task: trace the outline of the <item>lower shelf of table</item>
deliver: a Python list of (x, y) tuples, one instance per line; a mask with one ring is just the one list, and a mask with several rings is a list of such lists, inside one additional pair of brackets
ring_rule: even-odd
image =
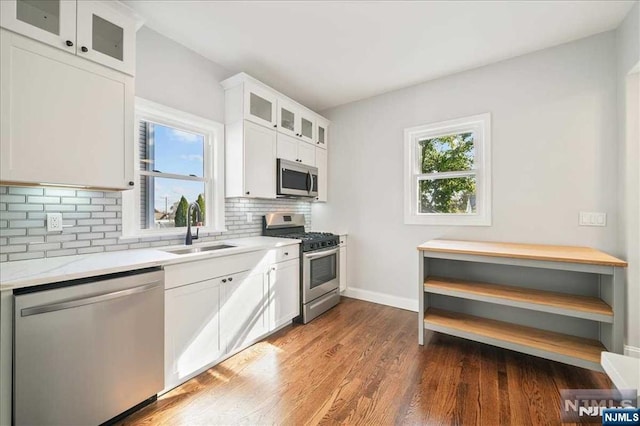
[(429, 308), (424, 314), (424, 328), (520, 352), (593, 370), (602, 371), (600, 363), (600, 353), (607, 350), (599, 341), (498, 321), (480, 317), (433, 308)]

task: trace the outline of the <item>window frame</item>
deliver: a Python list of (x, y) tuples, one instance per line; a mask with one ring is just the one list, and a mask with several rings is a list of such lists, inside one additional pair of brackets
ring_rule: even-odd
[[(160, 104), (142, 98), (136, 97), (135, 102), (135, 136), (134, 151), (135, 165), (134, 180), (138, 184), (130, 191), (125, 191), (122, 196), (123, 202), (122, 217), (123, 227), (122, 232), (123, 238), (132, 237), (178, 235), (186, 233), (186, 227), (182, 227), (151, 229), (142, 229), (140, 225), (141, 221), (140, 178), (144, 175), (162, 178), (176, 178), (186, 180), (203, 181), (205, 185), (205, 226), (199, 228), (203, 233), (226, 232), (225, 221), (224, 146), (224, 125), (220, 123), (191, 114)], [(139, 130), (141, 121), (149, 122), (178, 129), (191, 133), (196, 133), (204, 136), (203, 169), (204, 178), (198, 178), (174, 174), (140, 170)]]
[[(486, 113), (466, 117), (438, 122), (404, 129), (405, 156), (404, 209), (404, 223), (411, 225), (472, 226), (492, 226), (491, 203), (491, 113)], [(419, 213), (419, 181), (424, 180), (463, 177), (474, 176), (476, 180), (476, 213)], [(473, 169), (466, 171), (454, 171), (435, 173), (421, 173), (419, 161), (420, 153), (419, 141), (423, 139), (462, 133), (472, 132), (474, 136), (474, 164)]]

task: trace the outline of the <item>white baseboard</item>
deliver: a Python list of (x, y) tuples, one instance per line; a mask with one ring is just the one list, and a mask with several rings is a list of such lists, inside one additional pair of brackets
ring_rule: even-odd
[(352, 287), (347, 287), (342, 293), (344, 296), (371, 302), (386, 305), (416, 312), (418, 311), (418, 300), (394, 296), (383, 293)]
[(624, 354), (635, 358), (640, 358), (640, 347), (625, 345), (624, 348)]

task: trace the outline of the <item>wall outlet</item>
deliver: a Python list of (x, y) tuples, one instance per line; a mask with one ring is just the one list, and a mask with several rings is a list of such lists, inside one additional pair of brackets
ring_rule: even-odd
[(246, 219), (247, 223), (249, 223), (253, 222), (253, 214), (251, 213), (246, 213)]
[(63, 222), (61, 213), (49, 213), (46, 215), (47, 231), (50, 232), (56, 232), (63, 231)]
[(606, 226), (606, 213), (600, 212), (580, 212), (579, 221), (579, 226), (599, 226), (603, 227)]

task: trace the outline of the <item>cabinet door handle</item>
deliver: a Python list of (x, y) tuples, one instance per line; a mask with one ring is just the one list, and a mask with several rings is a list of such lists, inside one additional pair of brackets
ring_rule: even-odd
[(233, 279), (234, 278), (230, 277), (228, 279), (229, 282), (233, 281)]
[(226, 283), (227, 281), (227, 279), (222, 279), (222, 283)]
[(70, 40), (66, 40), (65, 44), (70, 47), (71, 47), (75, 44)]
[(88, 48), (86, 46), (82, 46), (81, 49), (82, 52), (84, 53), (88, 52)]
[(277, 128), (277, 124), (274, 124), (273, 127), (276, 128)]
[(285, 252), (284, 255), (287, 256), (290, 254), (287, 252)]
[(248, 191), (247, 190), (246, 195), (250, 195), (250, 192)]

